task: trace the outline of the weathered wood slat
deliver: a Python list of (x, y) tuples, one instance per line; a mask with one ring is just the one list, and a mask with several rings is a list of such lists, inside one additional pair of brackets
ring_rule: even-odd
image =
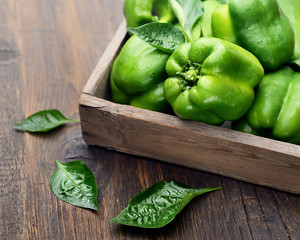
[(25, 221), (25, 213), (19, 209), (25, 209), (26, 189), (26, 176), (24, 172), (24, 163), (25, 159), (24, 148), (24, 137), (19, 133), (13, 130), (13, 123), (19, 120), (23, 115), (21, 100), (23, 94), (20, 88), (21, 78), (20, 55), (18, 41), (18, 31), (16, 23), (16, 17), (14, 9), (13, 1), (1, 1), (0, 14), (1, 18), (0, 25), (0, 80), (1, 84), (0, 91), (0, 178), (0, 239), (21, 239), (26, 236), (26, 229), (23, 224)]
[(268, 186), (300, 194), (300, 147), (271, 140), (254, 136), (237, 132), (226, 128), (210, 126), (206, 124), (189, 121), (182, 121), (177, 117), (117, 104), (84, 94), (80, 98), (80, 111), (84, 138), (88, 144), (104, 146), (119, 151), (144, 156), (220, 174), (249, 182)]

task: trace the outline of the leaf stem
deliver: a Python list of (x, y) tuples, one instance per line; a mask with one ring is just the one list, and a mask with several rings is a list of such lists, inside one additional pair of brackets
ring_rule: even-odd
[(80, 122), (80, 119), (69, 119), (70, 122)]

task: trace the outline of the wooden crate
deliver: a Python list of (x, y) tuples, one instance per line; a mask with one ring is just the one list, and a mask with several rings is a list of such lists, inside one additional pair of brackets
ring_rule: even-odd
[(300, 146), (273, 140), (235, 131), (224, 127), (214, 126), (199, 122), (183, 120), (175, 116), (136, 108), (130, 106), (117, 104), (110, 101), (109, 78), (110, 68), (126, 39), (126, 27), (124, 21), (97, 65), (83, 91), (79, 101), (79, 107), (83, 137), (87, 144), (101, 146), (118, 151), (152, 158), (205, 171), (223, 175), (248, 182), (263, 185), (290, 192), (300, 194)]

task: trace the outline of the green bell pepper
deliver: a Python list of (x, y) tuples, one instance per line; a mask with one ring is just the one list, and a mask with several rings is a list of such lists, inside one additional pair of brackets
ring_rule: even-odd
[(259, 86), (252, 106), (247, 114), (248, 123), (255, 129), (268, 129), (272, 131), (273, 137), (279, 140), (300, 144), (300, 126), (299, 122), (300, 116), (300, 72), (294, 72), (290, 67), (284, 67), (274, 72), (266, 74)]
[(204, 2), (203, 3), (204, 13), (201, 17), (200, 19), (201, 35), (203, 37), (211, 37), (213, 36), (212, 32), (211, 23), (212, 15), (215, 9), (221, 5), (221, 3), (215, 0), (208, 0)]
[(170, 55), (158, 50), (135, 36), (132, 36), (124, 45), (120, 53), (114, 62), (110, 74), (110, 83), (112, 95), (112, 100), (117, 103), (125, 104), (129, 104), (136, 107), (157, 111), (165, 111), (168, 106), (168, 104), (165, 98), (163, 90), (163, 82), (166, 78), (165, 65)]
[(248, 121), (246, 117), (247, 116), (243, 116), (243, 117), (237, 120), (232, 122), (231, 124), (231, 128), (238, 131), (248, 133), (254, 135), (267, 137), (271, 137), (271, 131), (270, 133), (269, 129), (256, 129), (251, 126)]
[(295, 36), (295, 44), (294, 53), (292, 59), (292, 61), (297, 63), (300, 67), (300, 1), (298, 0), (277, 0), (279, 5), (283, 11), (283, 12), (289, 19), (292, 24), (294, 30)]
[(287, 17), (283, 14), (278, 5), (276, 0), (229, 0), (228, 8), (223, 6), (222, 9), (216, 9), (217, 13), (213, 13), (212, 24), (214, 36), (223, 39), (229, 40), (241, 46), (255, 55), (259, 60), (265, 69), (269, 70), (273, 70), (277, 68), (281, 65), (288, 62), (292, 57), (294, 50), (294, 33), (290, 22)]
[(212, 15), (211, 23), (212, 33), (213, 36), (216, 37), (229, 41), (235, 44), (238, 44), (237, 37), (234, 32), (233, 24), (232, 23), (232, 19), (230, 18), (228, 4), (223, 4), (215, 9)]
[[(174, 21), (175, 17), (169, 4), (168, 0), (125, 0), (123, 7), (123, 11), (127, 22), (127, 27), (138, 27), (144, 24), (151, 22), (157, 22), (157, 21), (161, 22), (170, 23)], [(155, 15), (152, 15), (154, 11)]]
[(236, 120), (245, 114), (251, 105), (254, 98), (254, 88), (261, 80), (264, 74), (264, 70), (259, 62), (251, 53), (240, 47), (229, 42), (215, 38), (202, 38), (192, 43), (185, 43), (177, 47), (169, 59), (166, 65), (166, 71), (169, 77), (164, 84), (164, 90), (166, 98), (172, 107), (176, 115), (184, 119), (195, 120), (217, 125), (221, 124), (226, 120)]

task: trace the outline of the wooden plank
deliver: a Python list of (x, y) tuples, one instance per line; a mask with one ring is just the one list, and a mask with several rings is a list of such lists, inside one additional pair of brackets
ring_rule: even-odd
[[(15, 82), (14, 75), (10, 72), (9, 80), (13, 82), (16, 90), (23, 93), (18, 102), (24, 110), (15, 122), (19, 121), (33, 113), (42, 109), (57, 108), (69, 117), (78, 118), (78, 99), (81, 91), (96, 63), (108, 44), (122, 19), (121, 8), (121, 1), (93, 0), (84, 3), (79, 0), (50, 1), (28, 0), (15, 1), (14, 10), (16, 15), (15, 21), (19, 32), (17, 40), (20, 44), (21, 66), (21, 83)], [(56, 168), (55, 159), (63, 160), (65, 151), (68, 147), (81, 138), (80, 124), (73, 124), (67, 128), (63, 127), (45, 135), (21, 134), (24, 138), (24, 153), (26, 157), (23, 167), (17, 169), (24, 172), (26, 180), (18, 199), (25, 202), (23, 207), (14, 206), (20, 213), (10, 217), (10, 223), (17, 223), (20, 227), (20, 231), (27, 233), (24, 237), (20, 238), (12, 234), (11, 239), (96, 239), (96, 231), (86, 232), (90, 225), (94, 229), (101, 229), (100, 223), (96, 221), (98, 215), (81, 209), (76, 209), (72, 206), (62, 202), (53, 195), (49, 186), (49, 180)], [(10, 92), (11, 96), (10, 101), (13, 102), (14, 92)], [(114, 22), (106, 20), (114, 17)], [(8, 231), (4, 231), (4, 235), (8, 236)], [(77, 222), (82, 224), (77, 228)]]
[[(293, 231), (287, 228), (285, 224), (281, 224), (284, 222), (282, 218), (282, 213), (278, 209), (277, 197), (273, 196), (277, 194), (280, 199), (280, 195), (288, 198), (292, 197), (291, 200), (294, 198), (289, 194), (285, 195), (280, 192), (272, 192), (268, 190), (260, 188), (256, 188), (255, 191), (257, 198), (257, 202), (256, 204), (252, 201), (248, 199), (245, 202), (246, 208), (248, 212), (248, 216), (251, 216), (251, 221), (257, 225), (264, 226), (266, 231), (262, 233), (260, 232), (256, 232), (256, 238), (263, 236), (266, 238), (271, 234), (274, 239), (299, 239), (297, 238), (293, 238), (297, 235), (292, 235)], [(288, 207), (288, 208), (282, 207), (287, 210), (290, 208), (292, 209), (295, 207)], [(292, 219), (297, 222), (296, 218)], [(253, 227), (252, 231), (255, 232), (255, 230)], [(292, 201), (289, 202), (292, 204)], [(290, 217), (293, 218), (293, 216)], [(297, 219), (300, 220), (300, 218)]]
[(27, 233), (23, 226), (25, 219), (25, 214), (23, 210), (26, 206), (25, 204), (26, 194), (26, 176), (24, 172), (24, 164), (25, 160), (24, 147), (24, 137), (19, 133), (13, 130), (13, 123), (23, 116), (21, 101), (23, 93), (19, 87), (21, 82), (20, 55), (18, 43), (18, 31), (16, 21), (16, 17), (14, 1), (1, 1), (0, 14), (1, 18), (0, 25), (0, 82), (1, 80), (0, 97), (0, 172), (0, 239), (27, 239)]
[(80, 100), (80, 113), (84, 139), (88, 144), (108, 147), (122, 152), (149, 157), (181, 165), (195, 168), (254, 183), (300, 194), (300, 147), (295, 145), (258, 137), (224, 128), (191, 121), (185, 121), (169, 115), (117, 104), (82, 93)]

